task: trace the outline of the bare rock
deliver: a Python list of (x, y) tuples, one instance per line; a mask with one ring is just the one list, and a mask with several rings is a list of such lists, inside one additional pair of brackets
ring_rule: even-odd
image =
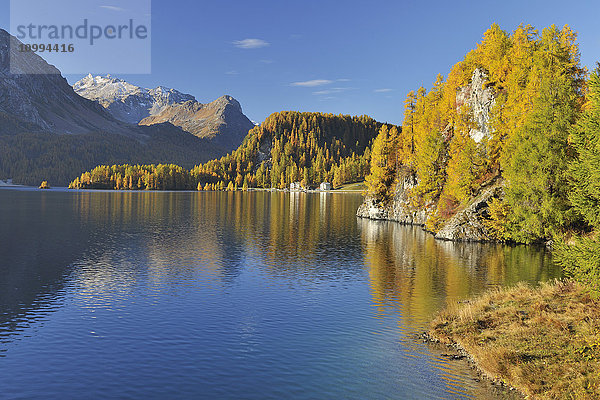
[(475, 142), (479, 143), (485, 138), (489, 138), (492, 132), (490, 123), (491, 117), (491, 111), (495, 103), (494, 91), (492, 87), (487, 87), (488, 79), (487, 73), (482, 69), (476, 68), (473, 72), (470, 84), (463, 87), (458, 90), (456, 98), (457, 108), (465, 104), (469, 106), (471, 110), (473, 120), (477, 126), (468, 133)]
[(494, 239), (485, 225), (484, 220), (489, 217), (488, 209), (490, 201), (494, 198), (501, 198), (504, 193), (504, 183), (501, 179), (497, 179), (480, 191), (480, 194), (473, 199), (467, 207), (457, 213), (449, 220), (445, 223), (435, 236), (438, 239), (457, 241), (494, 241)]
[(419, 225), (424, 225), (428, 217), (427, 209), (419, 209), (412, 206), (409, 199), (409, 191), (418, 184), (415, 176), (407, 176), (397, 184), (394, 197), (391, 201), (385, 204), (378, 202), (371, 197), (367, 197), (358, 209), (357, 216), (363, 218), (367, 218), (377, 220), (387, 220), (399, 222), (404, 224)]

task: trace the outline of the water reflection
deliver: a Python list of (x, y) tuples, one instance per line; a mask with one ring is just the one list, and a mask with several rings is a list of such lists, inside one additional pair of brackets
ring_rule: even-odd
[(27, 386), (25, 397), (40, 397), (42, 393), (65, 397), (93, 387), (97, 397), (122, 397), (124, 387), (132, 397), (283, 398), (402, 398), (477, 397), (480, 387), (473, 384), (471, 373), (442, 359), (414, 340), (412, 333), (421, 331), (433, 313), (446, 303), (477, 293), (490, 286), (547, 279), (558, 275), (547, 254), (531, 248), (440, 242), (416, 228), (354, 218), (362, 197), (356, 195), (289, 193), (52, 192), (0, 190), (0, 351), (9, 349), (0, 361), (2, 383), (15, 392)]
[(70, 272), (69, 265), (84, 253), (90, 242), (90, 232), (83, 228), (77, 215), (67, 218), (60, 208), (64, 206), (62, 200), (49, 193), (42, 193), (32, 197), (30, 193), (15, 191), (4, 191), (0, 193), (0, 356), (4, 350), (1, 344), (27, 328), (30, 324), (44, 319), (47, 314), (55, 310), (60, 306), (59, 299), (63, 297), (65, 281)]
[(400, 310), (404, 322), (415, 329), (423, 329), (434, 313), (450, 302), (454, 302), (482, 292), (489, 287), (511, 285), (521, 281), (525, 281), (533, 284), (561, 276), (560, 268), (552, 263), (551, 254), (539, 248), (523, 246), (510, 246), (498, 244), (460, 243), (435, 240), (432, 235), (428, 234), (418, 227), (404, 226), (396, 223), (359, 219), (358, 223), (365, 246), (366, 262), (369, 274), (374, 302), (383, 310), (391, 308)]
[[(258, 259), (257, 267), (274, 276), (286, 276), (303, 280), (318, 280), (360, 274), (361, 268), (347, 269), (343, 262), (358, 257), (361, 251), (354, 219), (339, 218), (339, 215), (352, 215), (358, 201), (343, 195), (310, 196), (300, 193), (251, 193), (65, 192), (43, 192), (4, 190), (0, 192), (0, 316), (0, 324), (9, 331), (16, 331), (15, 321), (25, 322), (24, 313), (42, 307), (61, 294), (66, 280), (71, 278), (90, 291), (103, 292), (113, 290), (125, 291), (139, 281), (152, 281), (156, 285), (180, 285), (198, 280), (208, 283), (233, 284), (251, 257)], [(334, 262), (318, 263), (324, 252), (335, 252)]]
[(437, 350), (426, 348), (413, 338), (425, 330), (433, 315), (446, 305), (480, 293), (491, 287), (511, 285), (524, 280), (533, 284), (561, 276), (561, 270), (552, 263), (550, 254), (542, 249), (520, 246), (514, 247), (497, 244), (458, 243), (435, 240), (432, 235), (425, 233), (421, 228), (401, 225), (396, 223), (358, 219), (358, 224), (365, 247), (365, 262), (369, 275), (372, 298), (378, 310), (378, 317), (398, 316), (397, 322), (405, 354), (410, 358), (430, 351), (429, 365), (438, 371), (444, 383), (445, 391), (453, 397), (502, 398), (519, 398), (516, 394), (508, 392), (495, 392), (493, 388), (480, 385), (465, 385), (465, 382), (472, 382), (472, 373), (462, 361), (452, 361), (445, 357), (443, 346)]

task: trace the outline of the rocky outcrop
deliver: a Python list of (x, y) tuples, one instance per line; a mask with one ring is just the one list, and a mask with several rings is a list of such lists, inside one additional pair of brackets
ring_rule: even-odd
[[(435, 235), (436, 239), (456, 241), (475, 241), (482, 242), (495, 240), (491, 235), (484, 222), (489, 216), (488, 210), (490, 201), (494, 198), (502, 198), (504, 194), (504, 181), (500, 178), (496, 178), (481, 189), (480, 193), (465, 207), (444, 223)], [(383, 204), (376, 201), (371, 197), (367, 197), (358, 209), (357, 216), (363, 218), (394, 221), (406, 224), (424, 226), (433, 211), (433, 207), (429, 208), (416, 208), (410, 205), (409, 190), (416, 185), (416, 180), (410, 176), (398, 184), (394, 198), (389, 203)]]
[(458, 108), (466, 104), (471, 110), (472, 114), (472, 118), (476, 125), (469, 133), (470, 137), (479, 144), (483, 139), (491, 137), (491, 111), (495, 103), (494, 91), (492, 87), (488, 87), (488, 76), (486, 72), (480, 68), (476, 68), (473, 72), (471, 82), (458, 90), (456, 98), (456, 104)]
[(444, 224), (435, 236), (438, 239), (457, 241), (494, 241), (484, 222), (489, 216), (488, 211), (490, 201), (494, 198), (502, 198), (504, 194), (504, 182), (499, 179), (489, 184), (487, 187), (483, 188), (479, 195), (474, 198), (467, 207), (457, 213)]
[(393, 198), (389, 203), (385, 204), (376, 201), (371, 197), (367, 197), (358, 209), (357, 216), (363, 218), (367, 218), (377, 220), (387, 220), (399, 222), (405, 224), (420, 225), (424, 225), (428, 217), (426, 209), (417, 209), (410, 204), (409, 193), (411, 189), (418, 185), (415, 176), (407, 176), (397, 184), (395, 194)]
[[(501, 178), (496, 178), (482, 188), (469, 204), (444, 223), (435, 235), (437, 239), (457, 241), (493, 241), (483, 221), (488, 217), (488, 205), (491, 198), (502, 197), (504, 192), (504, 184)], [(492, 136), (491, 119), (491, 113), (495, 103), (495, 95), (493, 87), (489, 86), (487, 72), (478, 68), (474, 70), (469, 84), (459, 89), (456, 95), (456, 108), (466, 105), (470, 109), (474, 126), (469, 133), (470, 137), (482, 147), (485, 143), (484, 139), (488, 139)], [(406, 224), (425, 225), (429, 217), (434, 214), (435, 206), (415, 209), (411, 204), (409, 195), (411, 189), (417, 185), (416, 177), (406, 177), (397, 185), (394, 198), (389, 202), (385, 204), (375, 201), (372, 197), (367, 197), (356, 213), (358, 217), (382, 220), (396, 221)], [(453, 126), (449, 125), (445, 131), (451, 134)]]

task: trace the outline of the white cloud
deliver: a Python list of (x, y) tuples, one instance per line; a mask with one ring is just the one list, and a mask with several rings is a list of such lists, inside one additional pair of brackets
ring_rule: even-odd
[(114, 11), (124, 11), (124, 9), (119, 7), (107, 5), (102, 5), (99, 7)]
[(334, 93), (338, 93), (337, 91), (333, 90), (322, 90), (320, 91), (316, 91), (312, 93), (315, 95), (325, 95)]
[(341, 78), (343, 79), (337, 79), (338, 82), (348, 82), (352, 80), (345, 78)]
[(312, 80), (296, 82), (291, 83), (291, 86), (308, 87), (313, 87), (331, 84), (333, 81), (325, 79), (314, 79), (316, 80)]
[(354, 88), (346, 87), (333, 87), (335, 88), (321, 90), (313, 92), (314, 95), (326, 95), (340, 93)]
[(373, 91), (376, 93), (386, 93), (391, 92), (394, 90), (390, 88), (380, 88), (382, 89), (377, 89)]
[(267, 59), (264, 59), (260, 60), (261, 63), (266, 64), (270, 64), (274, 62), (273, 60)]
[(233, 70), (225, 72), (226, 75), (237, 75), (240, 73), (236, 72), (238, 71)]
[(247, 39), (239, 40), (233, 42), (234, 46), (244, 49), (255, 49), (265, 47), (270, 45), (271, 44), (265, 41), (265, 40), (253, 38), (249, 38)]

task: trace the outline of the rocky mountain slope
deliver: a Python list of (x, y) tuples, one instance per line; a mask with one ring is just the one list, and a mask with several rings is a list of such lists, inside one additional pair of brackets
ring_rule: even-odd
[(234, 149), (238, 147), (248, 132), (254, 125), (243, 113), (240, 103), (232, 97), (225, 95), (208, 104), (202, 104), (195, 101), (189, 101), (164, 107), (161, 111), (140, 121), (140, 125), (151, 125), (168, 122), (198, 137), (213, 139), (216, 143), (229, 149)]
[(243, 113), (240, 103), (231, 96), (223, 96), (210, 103), (204, 104), (197, 101), (193, 96), (182, 93), (176, 90), (160, 86), (154, 89), (146, 89), (108, 75), (104, 77), (89, 75), (73, 85), (74, 90), (80, 95), (101, 105), (114, 117), (120, 121), (147, 126), (156, 124), (169, 123), (197, 137), (209, 139), (217, 145), (232, 151), (239, 146), (248, 132), (254, 125)]
[(83, 97), (96, 102), (103, 106), (112, 116), (121, 121), (133, 124), (137, 124), (146, 117), (159, 113), (167, 106), (188, 101), (196, 101), (193, 96), (171, 89), (160, 86), (154, 89), (148, 89), (133, 85), (123, 80), (109, 76), (94, 76), (90, 74), (73, 85), (75, 92)]
[[(134, 163), (175, 163), (190, 168), (194, 165), (226, 154), (227, 150), (206, 139), (201, 139), (168, 123), (145, 126), (131, 125), (116, 119), (99, 104), (78, 95), (56, 68), (34, 53), (11, 52), (11, 48), (16, 49), (20, 42), (0, 28), (0, 179), (13, 178), (15, 183), (37, 185), (43, 180), (48, 180), (52, 186), (65, 185), (76, 175), (99, 164)], [(19, 73), (34, 69), (36, 74)]]
[[(13, 119), (12, 126), (19, 121), (23, 124), (29, 124), (29, 128), (39, 131), (72, 134), (86, 133), (101, 130), (108, 130), (118, 133), (125, 134), (129, 133), (125, 127), (105, 112), (95, 103), (77, 95), (55, 67), (46, 63), (43, 59), (33, 52), (20, 52), (16, 51), (19, 41), (0, 28), (0, 113), (7, 115), (3, 119)], [(23, 71), (30, 71), (34, 69), (38, 73), (34, 74), (17, 73)], [(13, 70), (11, 74), (10, 61), (12, 61)]]

